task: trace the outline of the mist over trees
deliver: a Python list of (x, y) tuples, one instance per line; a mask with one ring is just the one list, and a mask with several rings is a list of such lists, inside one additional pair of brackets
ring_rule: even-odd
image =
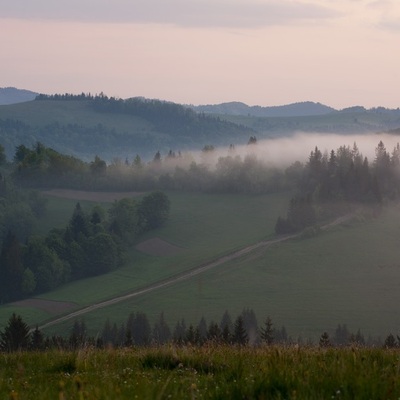
[(277, 233), (289, 233), (296, 232), (313, 225), (319, 220), (325, 220), (329, 218), (352, 210), (352, 205), (357, 204), (371, 207), (377, 212), (385, 200), (395, 200), (399, 198), (400, 190), (400, 148), (398, 143), (390, 154), (386, 149), (384, 143), (380, 141), (375, 150), (375, 158), (372, 164), (359, 152), (356, 142), (353, 146), (341, 146), (336, 150), (331, 150), (329, 154), (324, 154), (316, 147), (310, 154), (308, 161), (303, 168), (302, 174), (298, 175), (297, 188), (298, 193), (290, 202), (286, 218), (279, 217), (275, 229)]

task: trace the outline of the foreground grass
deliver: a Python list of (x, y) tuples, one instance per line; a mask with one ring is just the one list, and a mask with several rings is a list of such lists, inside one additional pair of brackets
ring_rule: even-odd
[(128, 399), (165, 399), (169, 398), (182, 399), (376, 399), (392, 399), (400, 397), (400, 387), (397, 383), (400, 377), (400, 363), (398, 351), (374, 349), (333, 349), (272, 347), (268, 348), (241, 348), (223, 347), (183, 348), (165, 347), (161, 348), (118, 350), (84, 350), (76, 352), (57, 352), (3, 354), (1, 358), (0, 387), (0, 397), (18, 399)]

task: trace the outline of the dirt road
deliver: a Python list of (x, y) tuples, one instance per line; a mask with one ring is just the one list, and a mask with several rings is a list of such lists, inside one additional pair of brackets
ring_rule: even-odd
[[(137, 289), (127, 294), (119, 296), (109, 300), (103, 301), (70, 313), (61, 317), (52, 320), (38, 327), (40, 330), (66, 321), (78, 317), (95, 310), (119, 303), (132, 298), (155, 291), (159, 289), (174, 285), (179, 282), (186, 280), (225, 263), (239, 258), (258, 249), (265, 248), (275, 244), (283, 242), (300, 236), (302, 234), (300, 233), (284, 236), (283, 236), (273, 240), (262, 241), (231, 253), (212, 261), (158, 282), (149, 285), (141, 289)], [(321, 227), (321, 230), (325, 230), (351, 219), (352, 215), (347, 215), (337, 219), (334, 221)]]

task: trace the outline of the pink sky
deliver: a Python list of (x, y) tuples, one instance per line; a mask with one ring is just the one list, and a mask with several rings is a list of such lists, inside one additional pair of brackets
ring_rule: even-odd
[(44, 93), (85, 92), (100, 93), (123, 98), (137, 96), (163, 99), (180, 103), (203, 104), (237, 101), (265, 106), (286, 104), (301, 101), (316, 101), (338, 108), (359, 105), (370, 107), (381, 106), (393, 108), (400, 107), (400, 0), (311, 0), (307, 1), (271, 0), (89, 0), (29, 0), (0, 0), (1, 48), (0, 87), (12, 86)]

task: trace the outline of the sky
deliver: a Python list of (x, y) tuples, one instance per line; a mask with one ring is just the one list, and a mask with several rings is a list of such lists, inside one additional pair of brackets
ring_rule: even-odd
[(43, 93), (100, 93), (121, 98), (140, 96), (171, 101), (183, 104), (214, 104), (232, 101), (240, 101), (250, 105), (273, 106), (305, 101), (319, 102), (338, 109), (359, 105), (369, 108), (380, 106), (391, 108), (400, 108), (400, 0), (113, 0), (0, 0), (0, 87), (15, 87)]

